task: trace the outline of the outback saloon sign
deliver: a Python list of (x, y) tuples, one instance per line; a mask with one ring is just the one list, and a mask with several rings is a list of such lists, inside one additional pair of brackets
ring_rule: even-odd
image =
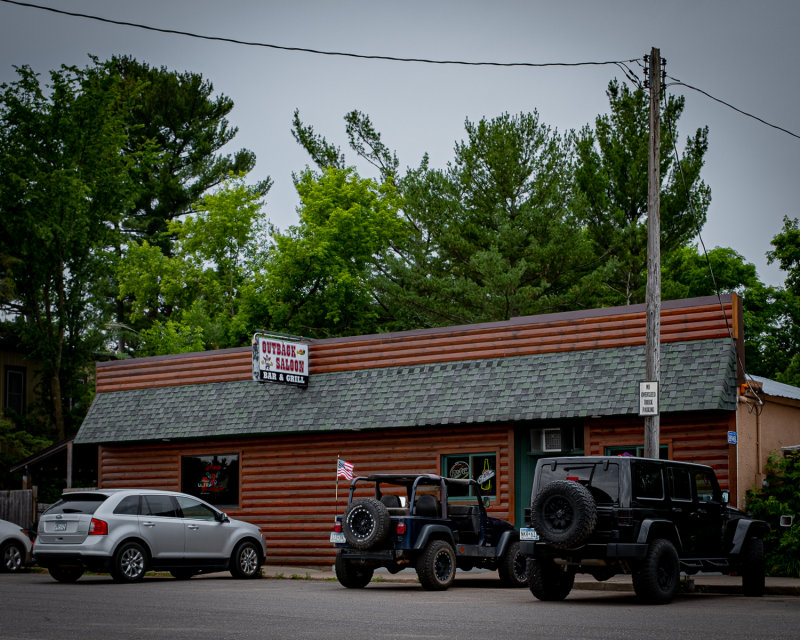
[(288, 340), (284, 337), (280, 337), (263, 334), (256, 334), (253, 338), (253, 360), (252, 365), (253, 379), (262, 382), (273, 382), (304, 387), (308, 386), (308, 344)]

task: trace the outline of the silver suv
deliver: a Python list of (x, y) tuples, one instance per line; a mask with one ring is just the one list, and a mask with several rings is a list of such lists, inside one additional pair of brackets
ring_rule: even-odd
[(51, 576), (59, 582), (76, 582), (86, 571), (109, 572), (116, 582), (132, 582), (140, 580), (148, 570), (168, 571), (177, 579), (187, 579), (199, 573), (228, 570), (236, 578), (252, 578), (260, 575), (260, 568), (266, 557), (266, 544), (261, 530), (255, 525), (234, 519), (198, 498), (177, 492), (145, 489), (118, 489), (68, 492), (40, 517), (34, 552), (35, 562), (48, 569)]

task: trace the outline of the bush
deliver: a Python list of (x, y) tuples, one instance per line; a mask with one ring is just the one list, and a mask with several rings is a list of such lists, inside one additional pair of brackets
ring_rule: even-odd
[[(765, 538), (765, 545), (768, 575), (800, 577), (800, 489), (800, 451), (792, 451), (785, 458), (774, 455), (770, 457), (766, 467), (766, 480), (763, 488), (759, 491), (751, 490), (747, 492), (748, 511), (756, 518), (764, 520), (770, 524), (771, 530)], [(780, 527), (780, 518), (783, 514), (795, 516), (792, 527)]]

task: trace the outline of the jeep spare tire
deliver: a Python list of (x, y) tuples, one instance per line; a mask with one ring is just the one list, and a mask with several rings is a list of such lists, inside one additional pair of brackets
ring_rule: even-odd
[(588, 538), (596, 527), (597, 513), (595, 501), (587, 488), (577, 482), (565, 480), (556, 480), (546, 484), (534, 499), (531, 510), (531, 523), (542, 539), (555, 547), (564, 549), (578, 546)]
[(385, 540), (389, 534), (391, 523), (391, 519), (387, 506), (375, 498), (363, 498), (354, 500), (346, 509), (343, 517), (342, 530), (346, 540), (352, 547), (362, 550), (372, 548)]

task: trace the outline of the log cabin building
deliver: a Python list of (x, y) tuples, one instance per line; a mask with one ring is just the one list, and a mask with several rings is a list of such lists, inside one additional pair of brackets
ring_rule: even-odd
[[(509, 321), (309, 341), (308, 387), (254, 381), (251, 347), (97, 363), (96, 398), (74, 442), (98, 445), (98, 486), (103, 488), (135, 486), (179, 490), (203, 496), (235, 516), (264, 527), (270, 563), (306, 566), (332, 563), (333, 549), (328, 540), (335, 514), (345, 507), (348, 483), (336, 479), (337, 458), (353, 463), (356, 475), (399, 472), (470, 473), (475, 477), (488, 468), (497, 472), (489, 487), (492, 514), (520, 524), (529, 496), (535, 460), (544, 455), (642, 454), (644, 433), (638, 384), (645, 380), (645, 307), (632, 306), (514, 318)], [(737, 452), (729, 434), (737, 431), (738, 386), (743, 383), (741, 300), (733, 295), (663, 302), (661, 320), (660, 448), (662, 457), (711, 464), (735, 505), (748, 487), (738, 487)]]

